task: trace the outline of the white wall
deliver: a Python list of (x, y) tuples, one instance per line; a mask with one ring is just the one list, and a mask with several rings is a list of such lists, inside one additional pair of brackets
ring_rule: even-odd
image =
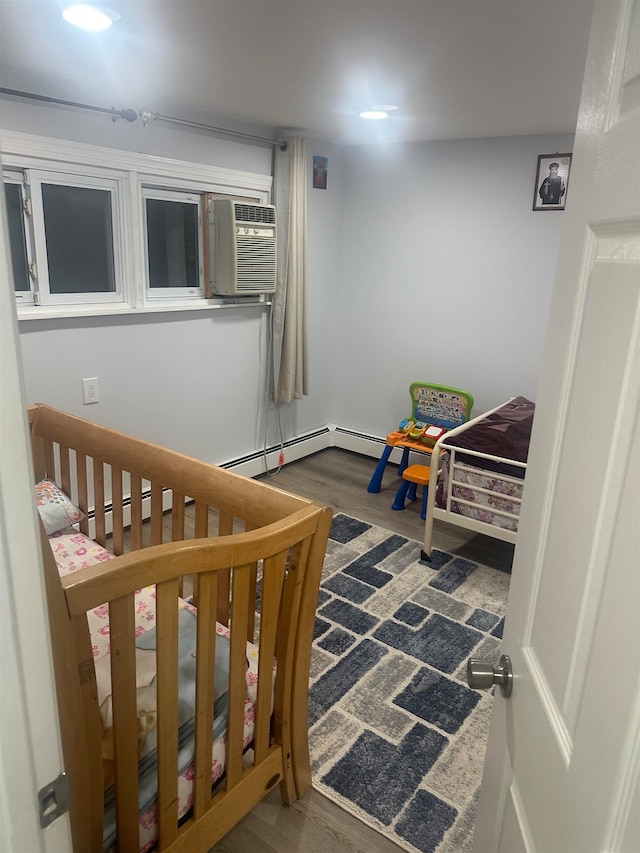
[(476, 414), (520, 393), (534, 400), (553, 283), (563, 212), (531, 210), (538, 154), (572, 151), (572, 136), (561, 135), (406, 144), (402, 146), (359, 146), (346, 150), (343, 177), (342, 237), (340, 247), (340, 298), (336, 304), (335, 335), (338, 361), (344, 368), (334, 376), (333, 418), (343, 427), (384, 436), (410, 413), (409, 384), (413, 381), (431, 381), (468, 390), (476, 397)]
[[(409, 411), (408, 386), (413, 380), (432, 381), (468, 389), (476, 397), (476, 414), (518, 393), (535, 399), (542, 344), (546, 327), (563, 213), (531, 211), (538, 154), (572, 150), (570, 135), (341, 148), (309, 139), (309, 301), (310, 396), (280, 409), (280, 421), (285, 439), (331, 424), (384, 437)], [(264, 307), (130, 317), (20, 322), (27, 398), (40, 400), (212, 462), (224, 462), (263, 448), (266, 421), (268, 445), (278, 441), (277, 418), (265, 398), (268, 313)], [(2, 127), (266, 174), (272, 173), (270, 150), (158, 125), (145, 128), (73, 111), (2, 102)], [(311, 159), (314, 154), (329, 157), (327, 190), (311, 187)], [(81, 378), (98, 376), (102, 402), (92, 406), (81, 405)]]

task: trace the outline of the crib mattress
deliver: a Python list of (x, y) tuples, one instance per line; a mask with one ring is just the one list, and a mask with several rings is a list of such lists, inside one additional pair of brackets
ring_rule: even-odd
[[(72, 527), (48, 537), (61, 577), (114, 557), (109, 551)], [(110, 691), (109, 636), (108, 605), (102, 605), (88, 614), (88, 620), (97, 678), (99, 700), (104, 714)], [(246, 749), (253, 740), (258, 674), (258, 646), (247, 642), (247, 665), (244, 716), (243, 745)], [(155, 628), (155, 587), (151, 586), (137, 591), (135, 595), (135, 631), (138, 645), (144, 647), (144, 636)], [(155, 801), (140, 812), (140, 852), (145, 853), (153, 848), (157, 840), (156, 806)], [(193, 789), (194, 767), (192, 763), (180, 773), (178, 783), (178, 819), (186, 816), (193, 804)], [(215, 726), (212, 756), (212, 785), (221, 778), (224, 771), (226, 736), (226, 729), (216, 737)], [(115, 823), (108, 807), (105, 816), (105, 849), (109, 848), (115, 837)], [(181, 621), (196, 614), (196, 609), (185, 600), (179, 599)], [(145, 673), (144, 648), (138, 662), (137, 677), (139, 682), (148, 682), (150, 672)], [(229, 640), (229, 629), (217, 623), (217, 634)], [(155, 659), (155, 652), (150, 655)]]

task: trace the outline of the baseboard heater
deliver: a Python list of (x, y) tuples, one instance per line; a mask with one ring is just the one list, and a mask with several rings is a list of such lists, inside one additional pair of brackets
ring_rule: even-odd
[(265, 450), (256, 451), (252, 453), (221, 464), (219, 467), (229, 470), (263, 459), (265, 455), (275, 453), (279, 454), (282, 449), (286, 449), (305, 444), (312, 440), (322, 436), (329, 436), (331, 431), (328, 427), (324, 427), (315, 431), (284, 441), (282, 445), (279, 444), (271, 446)]
[(333, 433), (337, 434), (354, 437), (360, 440), (364, 440), (374, 442), (381, 445), (386, 445), (386, 438), (382, 438), (382, 437), (347, 429), (342, 427), (336, 426)]

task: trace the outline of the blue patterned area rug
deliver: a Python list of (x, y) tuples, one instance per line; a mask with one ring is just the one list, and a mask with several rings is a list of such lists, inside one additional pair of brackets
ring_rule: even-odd
[(461, 853), (470, 849), (492, 704), (492, 694), (471, 690), (466, 683), (466, 662), (469, 655), (498, 661), (510, 575), (434, 549), (430, 564), (420, 561), (421, 544), (340, 513), (333, 520), (318, 603), (310, 685), (310, 742), (314, 788), (409, 852)]

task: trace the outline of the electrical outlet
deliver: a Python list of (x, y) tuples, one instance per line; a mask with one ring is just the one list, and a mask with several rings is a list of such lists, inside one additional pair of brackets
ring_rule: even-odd
[(92, 378), (86, 378), (82, 380), (83, 388), (83, 400), (84, 404), (99, 403), (99, 388), (97, 376)]

